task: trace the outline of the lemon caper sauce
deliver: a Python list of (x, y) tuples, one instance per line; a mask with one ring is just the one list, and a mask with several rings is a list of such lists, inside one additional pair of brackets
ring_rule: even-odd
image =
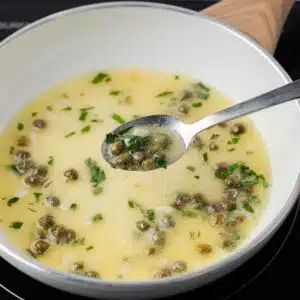
[[(110, 134), (119, 125), (142, 116), (157, 114), (175, 115), (186, 123), (191, 123), (230, 105), (229, 101), (216, 90), (202, 83), (180, 75), (144, 70), (111, 70), (87, 75), (69, 80), (48, 90), (17, 113), (0, 137), (0, 176), (2, 184), (0, 190), (0, 227), (12, 240), (16, 246), (34, 258), (56, 269), (81, 275), (105, 279), (136, 280), (167, 277), (201, 268), (220, 260), (242, 244), (258, 221), (267, 201), (269, 174), (269, 160), (262, 140), (252, 123), (246, 118), (213, 127), (197, 135), (187, 153), (177, 162), (168, 166), (168, 155), (175, 143), (169, 135), (155, 128), (145, 133), (144, 128), (134, 128), (123, 137)], [(100, 154), (100, 145), (105, 138), (114, 163), (108, 164)], [(127, 172), (128, 169), (154, 170), (150, 172)]]

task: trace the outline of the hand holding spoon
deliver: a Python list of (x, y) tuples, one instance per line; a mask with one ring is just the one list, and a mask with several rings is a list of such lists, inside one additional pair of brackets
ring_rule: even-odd
[[(194, 136), (198, 133), (213, 126), (239, 118), (250, 114), (288, 101), (295, 100), (300, 97), (300, 79), (293, 82), (246, 101), (237, 104), (213, 114), (207, 116), (192, 124), (186, 124), (173, 116), (167, 115), (152, 115), (140, 118), (126, 123), (118, 127), (111, 133), (110, 137), (113, 137), (121, 135), (136, 127), (140, 127), (159, 128), (163, 130), (164, 134), (169, 133), (170, 137), (175, 137), (181, 143), (180, 147), (176, 147), (176, 153), (172, 155), (170, 159), (166, 160), (167, 165), (169, 165), (181, 158), (188, 148)], [(106, 161), (112, 165), (112, 157), (109, 148), (109, 142), (107, 138), (102, 145), (102, 154)], [(157, 167), (161, 167), (162, 160), (160, 158), (156, 159), (158, 163), (158, 166), (153, 165), (141, 169), (133, 168), (120, 168), (128, 170), (146, 171), (155, 169)], [(124, 159), (127, 157), (128, 161), (130, 160), (129, 153)], [(166, 167), (165, 162), (164, 162), (162, 167)]]

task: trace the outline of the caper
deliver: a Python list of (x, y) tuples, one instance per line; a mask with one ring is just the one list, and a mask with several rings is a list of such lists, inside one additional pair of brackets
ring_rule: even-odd
[(211, 151), (215, 151), (219, 149), (219, 148), (218, 144), (214, 141), (213, 141), (209, 143), (209, 150)]
[(15, 159), (18, 160), (26, 160), (30, 158), (31, 156), (31, 154), (27, 151), (17, 151), (15, 154)]
[(170, 142), (169, 136), (167, 134), (163, 133), (156, 133), (152, 135), (151, 140), (152, 144), (157, 146), (161, 149), (166, 149)]
[(34, 127), (38, 129), (45, 129), (47, 125), (46, 121), (42, 119), (35, 119), (32, 124), (33, 124)]
[(224, 181), (225, 184), (229, 187), (235, 187), (239, 184), (240, 180), (239, 176), (235, 175), (237, 174), (232, 174), (228, 176), (227, 176)]
[(70, 267), (70, 271), (74, 273), (77, 273), (83, 270), (84, 268), (84, 262), (82, 261), (79, 261), (72, 263)]
[(127, 169), (130, 164), (131, 163), (133, 159), (131, 154), (129, 153), (123, 153), (115, 157), (111, 160), (112, 165), (119, 168), (123, 169)]
[(27, 136), (22, 135), (22, 136), (19, 137), (17, 141), (17, 145), (21, 147), (27, 147), (29, 144), (29, 140)]
[(197, 250), (198, 250), (200, 254), (208, 254), (212, 252), (212, 247), (208, 244), (201, 243), (203, 244), (198, 244), (197, 246)]
[(136, 226), (139, 231), (144, 232), (148, 230), (150, 226), (149, 223), (143, 220), (140, 220), (136, 222)]
[(35, 175), (41, 177), (46, 177), (48, 173), (48, 167), (43, 165), (40, 165), (33, 169), (32, 174), (33, 175)]
[(85, 271), (84, 276), (85, 276), (93, 278), (99, 278), (99, 273), (95, 271), (91, 270), (86, 272)]
[(65, 227), (61, 225), (57, 225), (49, 229), (49, 234), (51, 239), (53, 240), (58, 244), (65, 244), (67, 241), (67, 231)]
[(24, 181), (26, 185), (33, 187), (35, 187), (42, 186), (43, 184), (43, 180), (41, 180), (41, 178), (35, 175), (28, 175), (30, 176), (26, 177)]
[(152, 237), (152, 241), (155, 245), (162, 246), (165, 244), (166, 240), (166, 236), (165, 232), (161, 231), (157, 231), (153, 233)]
[(179, 260), (175, 262), (172, 265), (172, 267), (173, 271), (178, 273), (185, 272), (187, 269), (187, 264), (186, 262), (182, 260)]
[(114, 155), (118, 155), (122, 153), (124, 149), (124, 144), (122, 142), (118, 141), (116, 142), (115, 142), (109, 145), (109, 149), (111, 154)]
[(29, 160), (18, 160), (15, 165), (16, 168), (20, 174), (24, 174), (26, 173), (33, 168), (34, 168), (35, 165), (33, 161)]
[(162, 225), (167, 228), (170, 228), (175, 227), (176, 223), (174, 219), (171, 216), (167, 215), (168, 216), (164, 216), (161, 220)]
[(66, 177), (67, 182), (72, 181), (76, 181), (78, 179), (79, 175), (77, 171), (75, 169), (71, 168), (72, 169), (69, 169), (64, 172), (64, 176)]
[(35, 229), (33, 233), (36, 239), (45, 239), (47, 236), (47, 232), (45, 230), (41, 229)]
[(163, 267), (154, 274), (154, 278), (163, 278), (167, 277), (172, 276), (172, 274), (171, 270), (167, 267)]
[(47, 230), (55, 225), (54, 217), (50, 215), (47, 214), (47, 215), (40, 217), (37, 221), (37, 225), (39, 228)]
[(230, 189), (226, 189), (223, 194), (223, 196), (222, 196), (224, 200), (236, 200), (238, 196), (239, 193), (237, 189), (232, 188)]
[(65, 234), (66, 236), (66, 243), (69, 243), (76, 239), (76, 234), (74, 230), (70, 229), (68, 229)]
[(184, 207), (184, 206), (190, 202), (191, 202), (191, 197), (189, 195), (185, 194), (178, 194), (175, 201), (174, 206), (175, 208), (180, 209)]
[(155, 254), (156, 253), (156, 249), (153, 247), (147, 247), (145, 250), (146, 255), (150, 256), (151, 255)]
[(191, 200), (191, 204), (193, 207), (193, 208), (201, 210), (202, 209), (207, 205), (206, 201), (204, 200), (204, 196), (202, 194), (198, 193), (197, 193), (193, 195), (192, 194)]
[(136, 152), (132, 154), (132, 156), (134, 160), (134, 161), (139, 163), (143, 161), (145, 157), (145, 154), (142, 152)]
[(177, 111), (178, 113), (182, 115), (184, 115), (188, 114), (188, 113), (190, 109), (190, 108), (186, 103), (182, 103), (178, 106)]
[(60, 205), (60, 201), (57, 197), (53, 196), (48, 196), (45, 200), (45, 204), (49, 206), (56, 207)]
[(246, 129), (245, 125), (244, 125), (240, 123), (235, 123), (235, 124), (231, 126), (230, 131), (231, 134), (235, 135), (239, 135), (245, 133)]
[(147, 170), (151, 170), (155, 169), (155, 162), (153, 158), (149, 158), (145, 159), (142, 163), (142, 169)]
[(50, 245), (47, 241), (40, 239), (32, 243), (30, 248), (35, 254), (40, 255), (46, 252), (50, 246)]

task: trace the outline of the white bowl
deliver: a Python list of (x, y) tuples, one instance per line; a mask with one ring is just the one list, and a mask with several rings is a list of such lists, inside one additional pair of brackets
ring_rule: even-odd
[[(65, 11), (40, 20), (24, 28), (0, 43), (0, 111), (1, 127), (5, 126), (15, 112), (23, 106), (27, 101), (46, 89), (66, 78), (96, 70), (111, 68), (136, 67), (148, 68), (186, 74), (202, 80), (216, 87), (234, 101), (239, 102), (285, 84), (291, 80), (275, 59), (252, 40), (230, 28), (192, 11), (171, 6), (146, 3), (123, 2), (85, 6)], [(272, 167), (272, 185), (270, 191), (270, 199), (263, 217), (247, 242), (241, 247), (224, 259), (201, 270), (165, 279), (137, 282), (107, 281), (85, 278), (56, 271), (26, 256), (12, 245), (0, 231), (0, 255), (17, 268), (40, 281), (69, 292), (89, 296), (105, 298), (132, 299), (154, 298), (179, 293), (205, 284), (233, 270), (252, 256), (269, 240), (289, 213), (299, 192), (300, 142), (295, 133), (295, 129), (300, 127), (298, 102), (294, 101), (251, 115), (268, 148)]]

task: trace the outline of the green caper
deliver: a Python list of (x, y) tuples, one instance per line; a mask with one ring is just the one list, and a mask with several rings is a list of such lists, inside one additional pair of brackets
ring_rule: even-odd
[(36, 255), (40, 255), (46, 252), (50, 246), (50, 245), (47, 241), (40, 239), (32, 243), (30, 248)]
[(176, 209), (180, 209), (184, 207), (186, 205), (192, 201), (190, 200), (192, 200), (190, 195), (186, 194), (178, 194), (176, 198), (175, 203), (173, 205)]
[(35, 175), (41, 177), (46, 177), (48, 173), (48, 167), (44, 165), (42, 165), (35, 167), (32, 171), (32, 175)]
[(111, 160), (112, 165), (118, 168), (125, 169), (127, 169), (130, 165), (131, 164), (133, 159), (131, 154), (129, 153), (123, 153), (115, 157)]
[(124, 148), (124, 144), (122, 142), (118, 141), (116, 142), (115, 142), (109, 145), (109, 149), (111, 154), (116, 156), (117, 155), (121, 154), (123, 152)]
[(18, 160), (15, 165), (16, 168), (20, 174), (24, 174), (31, 170), (32, 170), (32, 167), (33, 169), (35, 165), (33, 161), (29, 160)]
[(33, 175), (28, 175), (30, 176), (26, 177), (24, 181), (26, 185), (30, 186), (31, 187), (35, 187), (42, 186), (44, 182), (39, 176)]
[(56, 244), (61, 244), (61, 245), (66, 243), (67, 241), (67, 230), (64, 226), (60, 225), (58, 225), (49, 229), (49, 232), (50, 238), (56, 242)]
[(144, 232), (148, 230), (150, 226), (148, 222), (143, 220), (140, 220), (136, 222), (136, 226), (139, 231)]
[(163, 267), (154, 274), (154, 278), (163, 278), (167, 277), (172, 276), (172, 274), (171, 270), (167, 267)]
[(239, 176), (235, 175), (237, 174), (232, 174), (228, 176), (227, 176), (224, 181), (225, 184), (229, 187), (235, 187), (239, 184), (240, 180)]
[(167, 134), (163, 133), (154, 133), (151, 138), (151, 143), (156, 146), (157, 146), (161, 149), (166, 149), (170, 142), (169, 136)]
[(142, 165), (142, 169), (147, 170), (151, 170), (155, 169), (155, 162), (153, 158), (148, 158), (143, 161), (141, 167)]
[(45, 204), (49, 205), (47, 206), (58, 207), (60, 205), (60, 201), (57, 197), (53, 196), (48, 196), (45, 200)]
[(32, 124), (33, 124), (34, 127), (38, 129), (45, 129), (47, 125), (46, 121), (42, 119), (35, 119)]
[(225, 200), (236, 200), (238, 196), (239, 192), (237, 189), (231, 188), (230, 189), (226, 189), (223, 194), (222, 198)]
[(151, 255), (155, 254), (156, 253), (156, 249), (153, 247), (147, 247), (145, 250), (146, 255), (150, 256)]
[(166, 240), (166, 236), (165, 232), (161, 231), (157, 231), (153, 233), (152, 237), (152, 241), (155, 245), (162, 246), (165, 244)]
[(145, 154), (142, 152), (136, 152), (132, 154), (132, 156), (134, 160), (134, 161), (139, 163), (143, 161), (145, 157)]
[(173, 271), (178, 273), (185, 272), (187, 269), (187, 264), (186, 262), (182, 260), (179, 260), (175, 262), (172, 265), (172, 269)]
[(162, 225), (167, 228), (170, 228), (175, 227), (176, 223), (174, 219), (171, 216), (167, 215), (168, 216), (164, 216), (161, 220)]
[(40, 217), (37, 221), (37, 225), (39, 228), (47, 230), (55, 225), (54, 217), (50, 215), (47, 214), (47, 215)]
[(200, 254), (208, 254), (212, 252), (212, 247), (208, 244), (202, 243), (197, 245), (197, 249)]
[(26, 160), (30, 158), (31, 156), (31, 154), (27, 151), (17, 151), (15, 154), (15, 159), (18, 160)]
[(76, 181), (78, 179), (79, 175), (77, 171), (73, 168), (72, 168), (70, 169), (69, 169), (64, 172), (64, 177), (65, 175), (66, 179), (67, 182), (72, 181)]
[(21, 147), (27, 147), (29, 144), (29, 140), (27, 136), (22, 135), (22, 136), (19, 137), (17, 141), (17, 145)]

